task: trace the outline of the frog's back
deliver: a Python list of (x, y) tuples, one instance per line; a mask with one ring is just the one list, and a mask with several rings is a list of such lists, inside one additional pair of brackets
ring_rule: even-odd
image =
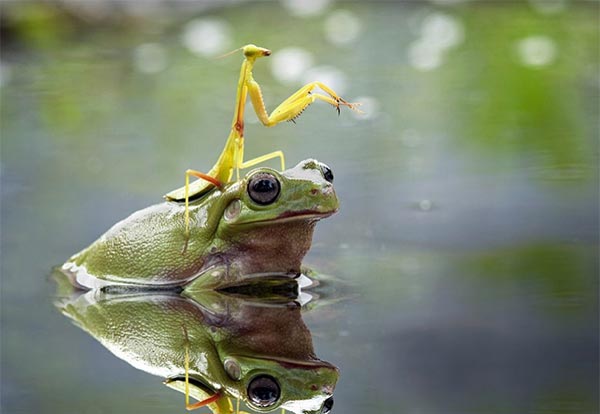
[[(198, 252), (206, 241), (198, 238), (188, 241), (186, 237), (183, 217), (184, 207), (178, 203), (164, 202), (138, 211), (116, 224), (90, 246), (72, 257), (63, 265), (62, 270), (79, 285), (88, 288), (96, 288), (108, 285), (135, 285), (178, 286), (194, 278), (202, 269), (205, 260)], [(187, 241), (187, 249), (184, 253)]]

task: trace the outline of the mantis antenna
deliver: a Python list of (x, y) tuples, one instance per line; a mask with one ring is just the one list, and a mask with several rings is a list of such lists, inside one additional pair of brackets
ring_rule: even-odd
[(243, 47), (241, 47), (236, 49), (219, 56), (215, 57), (214, 59), (216, 60), (224, 58), (229, 56), (241, 50), (243, 50)]

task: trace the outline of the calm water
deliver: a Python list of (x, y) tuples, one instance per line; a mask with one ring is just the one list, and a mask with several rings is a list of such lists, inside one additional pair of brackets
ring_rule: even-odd
[(174, 9), (96, 6), (76, 7), (67, 14), (37, 3), (3, 3), (1, 84), (2, 260), (2, 413), (161, 413), (184, 412), (182, 395), (164, 386), (161, 379), (131, 367), (71, 323), (54, 308), (56, 286), (50, 278), (51, 270), (131, 212), (160, 201), (163, 193), (182, 185), (185, 168), (209, 169), (228, 135), (241, 56), (211, 58), (250, 42), (273, 49), (272, 57), (257, 63), (254, 73), (270, 110), (308, 80), (323, 80), (350, 101), (364, 102), (365, 116), (336, 111), (317, 101), (296, 123), (264, 128), (248, 113), (246, 158), (282, 149), (290, 166), (311, 156), (332, 166), (341, 210), (318, 225), (306, 264), (341, 280), (301, 315), (311, 331), (317, 356), (339, 367), (334, 413), (594, 413), (598, 411), (598, 276), (599, 269), (598, 172), (598, 3), (577, 1), (469, 2), (444, 7), (443, 2), (377, 3), (324, 3), (325, 10), (301, 8), (302, 3), (290, 1), (214, 8), (183, 6)]

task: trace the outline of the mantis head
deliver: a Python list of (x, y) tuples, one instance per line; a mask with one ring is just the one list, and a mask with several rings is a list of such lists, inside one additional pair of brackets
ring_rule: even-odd
[(271, 51), (270, 50), (265, 48), (259, 47), (253, 44), (249, 44), (242, 47), (243, 52), (245, 57), (248, 58), (257, 58), (271, 55)]

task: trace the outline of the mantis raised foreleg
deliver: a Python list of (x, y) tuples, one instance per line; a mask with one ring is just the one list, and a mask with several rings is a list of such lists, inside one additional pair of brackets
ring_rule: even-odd
[[(253, 79), (252, 70), (256, 59), (271, 55), (270, 50), (250, 44), (238, 49), (243, 51), (245, 58), (242, 64), (237, 90), (236, 105), (230, 134), (223, 150), (218, 160), (209, 172), (203, 173), (193, 170), (187, 170), (185, 174), (185, 186), (169, 193), (165, 196), (166, 200), (185, 202), (185, 232), (189, 236), (189, 201), (198, 198), (210, 190), (214, 186), (221, 187), (232, 179), (234, 170), (238, 180), (240, 169), (248, 168), (268, 160), (276, 158), (280, 159), (282, 171), (286, 168), (282, 151), (275, 151), (247, 161), (243, 161), (244, 145), (244, 113), (246, 100), (249, 93), (254, 109), (260, 121), (266, 126), (270, 127), (284, 121), (293, 121), (312, 103), (316, 100), (321, 100), (334, 106), (339, 114), (340, 106), (346, 106), (356, 111), (359, 104), (349, 103), (336, 94), (332, 89), (320, 82), (313, 82), (304, 86), (281, 103), (271, 114), (267, 113), (259, 84)], [(316, 87), (319, 88), (327, 94), (312, 93)], [(194, 176), (200, 179), (190, 183), (189, 176)]]

